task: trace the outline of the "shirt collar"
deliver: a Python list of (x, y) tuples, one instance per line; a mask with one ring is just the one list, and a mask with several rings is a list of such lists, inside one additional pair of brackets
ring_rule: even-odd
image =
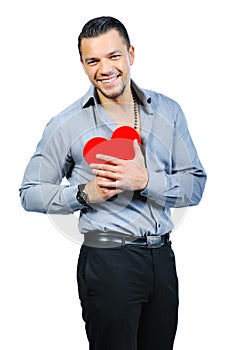
[[(147, 109), (151, 103), (151, 97), (148, 91), (140, 88), (139, 87), (132, 79), (131, 81), (132, 87), (134, 90), (139, 100), (143, 106)], [(94, 106), (94, 105), (98, 104), (98, 100), (96, 90), (94, 86), (92, 84), (89, 89), (85, 95), (83, 97), (81, 102), (82, 108), (86, 108), (90, 106)]]

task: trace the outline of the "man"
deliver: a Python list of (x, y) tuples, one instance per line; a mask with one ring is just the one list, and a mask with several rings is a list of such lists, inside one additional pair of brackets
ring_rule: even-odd
[[(91, 83), (91, 87), (87, 94), (50, 121), (37, 148), (26, 169), (20, 192), (23, 207), (27, 210), (48, 213), (68, 214), (80, 210), (79, 229), (84, 236), (84, 243), (81, 248), (78, 265), (78, 285), (87, 335), (91, 350), (164, 350), (172, 349), (176, 332), (178, 315), (178, 282), (173, 251), (171, 247), (170, 235), (173, 228), (171, 217), (170, 208), (197, 205), (201, 199), (206, 181), (206, 176), (189, 133), (184, 115), (178, 104), (169, 98), (149, 90), (140, 89), (130, 78), (130, 68), (134, 61), (134, 48), (130, 43), (128, 34), (123, 24), (113, 17), (99, 17), (86, 23), (79, 37), (79, 48), (81, 63)], [(130, 159), (97, 152), (94, 162), (89, 163), (82, 155), (87, 143), (96, 136), (111, 140), (112, 133), (123, 126), (132, 127), (139, 136), (132, 141), (134, 156)], [(69, 180), (70, 186), (60, 184), (64, 176)]]

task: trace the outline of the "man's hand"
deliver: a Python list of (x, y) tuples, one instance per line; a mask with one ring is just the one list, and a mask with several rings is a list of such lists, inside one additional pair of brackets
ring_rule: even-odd
[[(112, 187), (108, 188), (108, 184), (112, 182), (112, 180), (105, 178), (97, 176), (90, 181), (90, 182), (86, 184), (85, 189), (86, 195), (87, 193), (89, 203), (97, 203), (105, 201), (118, 194), (122, 192), (123, 192), (123, 190), (114, 188)], [(101, 186), (100, 184), (102, 183), (104, 182), (106, 186)]]
[(145, 166), (145, 161), (143, 155), (139, 146), (136, 139), (133, 143), (135, 153), (135, 157), (131, 160), (124, 160), (104, 155), (96, 155), (97, 158), (107, 162), (106, 164), (91, 164), (92, 173), (97, 176), (97, 182), (99, 187), (106, 190), (114, 189), (114, 191), (121, 190), (128, 190), (133, 191), (140, 190), (144, 189), (147, 185), (149, 176), (148, 171)]

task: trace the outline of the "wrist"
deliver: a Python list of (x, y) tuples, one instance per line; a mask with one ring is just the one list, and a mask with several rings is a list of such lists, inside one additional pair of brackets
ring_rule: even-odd
[(85, 188), (86, 184), (82, 184), (78, 185), (78, 191), (76, 197), (76, 198), (79, 203), (85, 207), (88, 207), (89, 205), (89, 200), (86, 190), (85, 192)]

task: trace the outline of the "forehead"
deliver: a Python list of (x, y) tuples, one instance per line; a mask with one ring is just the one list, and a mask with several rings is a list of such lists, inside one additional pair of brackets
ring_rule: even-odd
[(124, 40), (120, 35), (118, 31), (117, 31), (113, 29), (105, 33), (93, 38), (83, 38), (81, 42), (81, 48), (82, 56), (83, 58), (90, 57), (98, 57), (108, 55), (108, 53), (116, 51), (120, 51), (125, 52), (127, 51), (127, 46)]

